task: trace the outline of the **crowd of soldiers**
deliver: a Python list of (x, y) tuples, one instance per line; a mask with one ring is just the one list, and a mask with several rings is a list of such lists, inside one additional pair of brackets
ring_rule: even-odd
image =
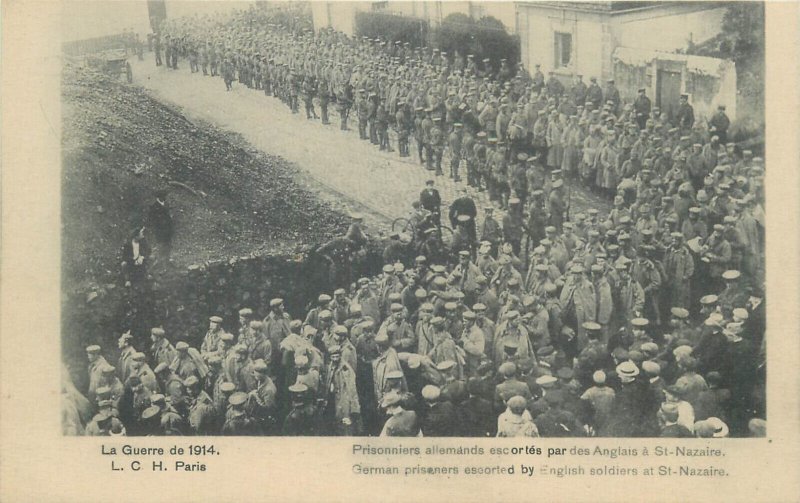
[(520, 62), (515, 66), (504, 59), (498, 62), (457, 52), (451, 55), (432, 47), (412, 47), (406, 42), (348, 37), (332, 30), (308, 31), (290, 30), (271, 22), (267, 12), (256, 9), (240, 12), (224, 23), (207, 18), (181, 18), (165, 21), (158, 35), (155, 63), (160, 64), (163, 44), (168, 67), (176, 68), (179, 56), (187, 59), (192, 72), (222, 77), (229, 91), (236, 82), (282, 100), (293, 113), (299, 113), (302, 101), (307, 118), (330, 123), (329, 107), (335, 106), (343, 131), (353, 111), (360, 138), (371, 142), (383, 150), (394, 151), (393, 142), (402, 158), (412, 156), (412, 137), (420, 164), (439, 175), (446, 173), (458, 182), (465, 175), (467, 184), (479, 190), (488, 190), (490, 199), (505, 209), (512, 191), (525, 202), (527, 195), (545, 186), (545, 171), (559, 169), (612, 199), (621, 181), (649, 183), (648, 174), (668, 185), (674, 178), (673, 170), (687, 171), (696, 191), (703, 188), (704, 177), (719, 165), (736, 166), (748, 155), (727, 139), (730, 123), (723, 104), (709, 119), (697, 120), (687, 95), (682, 95), (671, 116), (652, 106), (644, 88), (626, 104), (611, 78), (603, 89), (592, 76), (588, 85), (576, 74), (567, 88), (553, 71), (546, 80), (538, 64), (532, 76)]
[[(136, 347), (130, 334), (121, 334), (117, 349), (87, 346), (89, 385), (84, 394), (64, 379), (63, 424), (66, 433), (96, 435), (272, 435), (725, 437), (765, 435), (765, 345), (763, 161), (726, 140), (729, 123), (723, 109), (699, 128), (685, 96), (675, 118), (662, 117), (642, 91), (634, 103), (624, 106), (614, 88), (582, 87), (579, 75), (569, 91), (555, 78), (500, 66), (404, 44), (345, 37), (334, 32), (296, 33), (258, 22), (251, 10), (215, 27), (196, 19), (172, 19), (162, 28), (167, 64), (175, 68), (178, 55), (187, 56), (193, 70), (222, 75), (229, 89), (234, 80), (279, 98), (295, 113), (302, 97), (309, 118), (315, 118), (314, 95), (326, 123), (328, 103), (336, 103), (344, 130), (351, 106), (356, 108), (361, 136), (391, 150), (387, 127), (395, 127), (400, 155), (409, 156), (409, 139), (414, 136), (420, 162), (439, 175), (444, 151), (449, 151), (451, 177), (466, 170), (469, 185), (488, 189), (494, 203), (508, 210), (499, 223), (488, 205), (480, 229), (476, 225), (477, 208), (466, 192), (451, 205), (448, 216), (456, 228), (450, 250), (442, 250), (438, 230), (442, 203), (432, 178), (416, 203), (421, 245), (410, 255), (387, 251), (382, 273), (346, 282), (293, 320), (278, 297), (267, 306), (240, 306), (239, 320), (225, 320), (211, 312), (208, 329), (187, 340), (174, 340), (160, 327), (153, 327), (150, 348)], [(567, 189), (581, 180), (614, 198), (610, 213), (593, 209), (570, 215)], [(114, 366), (103, 356), (118, 356)]]

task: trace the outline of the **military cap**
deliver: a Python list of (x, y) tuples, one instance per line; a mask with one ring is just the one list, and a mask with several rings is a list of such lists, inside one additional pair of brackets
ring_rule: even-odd
[(226, 342), (232, 342), (234, 339), (234, 335), (226, 332), (220, 336), (220, 340)]
[(179, 351), (186, 351), (190, 348), (189, 344), (184, 341), (180, 341), (175, 345), (175, 349)]
[(270, 301), (270, 307), (277, 307), (282, 305), (284, 301), (283, 300), (282, 298), (275, 298)]
[(711, 294), (704, 296), (700, 298), (700, 303), (704, 305), (708, 305), (715, 304), (718, 300), (718, 296)]
[(513, 197), (508, 200), (508, 204), (511, 205), (517, 205), (521, 202), (519, 198)]
[(334, 328), (334, 334), (339, 335), (346, 335), (348, 334), (348, 330), (346, 326), (342, 325), (336, 325)]
[(169, 370), (169, 366), (165, 363), (161, 361), (153, 370), (154, 374), (158, 374), (167, 370)]
[(289, 386), (288, 389), (292, 394), (298, 395), (302, 394), (308, 391), (308, 387), (304, 384), (300, 383), (296, 383), (296, 384)]
[(558, 381), (557, 378), (551, 375), (542, 375), (535, 380), (536, 384), (544, 388), (549, 388), (553, 386)]
[(320, 296), (319, 294), (318, 301), (320, 303), (326, 303), (331, 301), (333, 299), (327, 294), (321, 294)]
[(631, 361), (624, 361), (617, 365), (616, 370), (617, 374), (624, 377), (634, 377), (639, 375), (639, 369), (636, 364)]
[(163, 328), (160, 327), (156, 327), (151, 329), (151, 334), (154, 335), (162, 337), (165, 335), (165, 332)]
[(190, 376), (186, 378), (183, 382), (184, 386), (189, 387), (191, 387), (199, 383), (199, 382), (198, 378), (194, 375), (190, 375)]
[(598, 331), (602, 329), (601, 325), (596, 322), (588, 321), (583, 323), (582, 322), (582, 326), (585, 330), (594, 331)]
[(722, 274), (722, 278), (729, 281), (735, 280), (740, 278), (741, 274), (738, 270), (727, 270)]
[(142, 412), (142, 419), (147, 420), (152, 418), (159, 414), (161, 412), (161, 408), (157, 405), (152, 405), (146, 409)]
[(649, 325), (649, 321), (648, 319), (639, 317), (640, 318), (634, 318), (631, 320), (631, 324), (635, 327), (643, 328)]
[(721, 328), (721, 324), (724, 319), (722, 313), (714, 312), (709, 315), (704, 322), (705, 326)]
[(649, 360), (642, 361), (642, 370), (647, 374), (651, 376), (656, 376), (660, 375), (661, 368), (659, 364), (653, 361)]
[(98, 353), (101, 351), (101, 347), (98, 345), (91, 345), (86, 347), (86, 352), (91, 354)]
[(220, 390), (225, 393), (231, 393), (236, 390), (235, 389), (235, 385), (233, 383), (229, 382), (225, 382), (220, 385)]
[(575, 264), (570, 268), (570, 272), (574, 274), (582, 274), (584, 271), (584, 267), (580, 264)]
[(477, 318), (477, 316), (475, 312), (468, 310), (461, 314), (463, 318), (467, 320), (473, 320)]
[(651, 355), (655, 354), (658, 352), (659, 348), (657, 344), (653, 342), (646, 342), (641, 345), (640, 349), (643, 353)]
[(248, 308), (243, 308), (238, 311), (238, 314), (243, 317), (247, 316), (251, 316), (253, 313), (252, 309)]
[(369, 330), (373, 328), (374, 328), (375, 324), (374, 320), (368, 319), (359, 324), (359, 327), (363, 329)]
[(217, 323), (217, 324), (222, 323), (223, 319), (221, 317), (217, 316), (211, 316), (209, 319), (210, 322)]
[(675, 358), (679, 360), (688, 356), (692, 354), (693, 350), (691, 346), (684, 344), (680, 344), (673, 350), (673, 354)]

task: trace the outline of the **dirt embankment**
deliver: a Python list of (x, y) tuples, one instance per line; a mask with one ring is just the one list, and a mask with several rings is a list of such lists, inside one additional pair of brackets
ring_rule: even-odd
[(62, 229), (63, 277), (65, 290), (79, 289), (115, 281), (118, 272), (120, 248), (134, 226), (140, 224), (158, 188), (170, 190), (169, 200), (176, 228), (173, 255), (176, 268), (182, 269), (191, 264), (244, 256), (254, 253), (288, 253), (306, 245), (324, 241), (346, 230), (347, 217), (314, 192), (301, 186), (297, 169), (285, 161), (250, 148), (239, 136), (221, 131), (207, 124), (189, 121), (180, 111), (157, 101), (141, 88), (130, 86), (89, 69), (68, 65), (63, 72), (63, 106)]

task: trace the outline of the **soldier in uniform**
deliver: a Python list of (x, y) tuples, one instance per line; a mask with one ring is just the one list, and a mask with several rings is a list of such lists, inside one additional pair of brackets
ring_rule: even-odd
[(676, 116), (676, 126), (685, 132), (692, 129), (695, 120), (693, 107), (688, 103), (688, 94), (682, 94), (680, 97), (680, 101)]
[(717, 107), (717, 112), (712, 116), (708, 123), (709, 129), (709, 134), (712, 136), (717, 136), (720, 144), (727, 144), (727, 134), (730, 124), (730, 120), (725, 112), (726, 108), (724, 104)]
[(381, 403), (381, 407), (385, 409), (389, 417), (386, 421), (379, 436), (386, 437), (409, 437), (422, 436), (422, 434), (416, 412), (410, 410), (406, 410), (401, 406), (402, 399), (399, 393), (395, 392), (391, 392), (386, 394)]
[(638, 91), (638, 95), (633, 105), (635, 120), (640, 130), (644, 130), (648, 119), (650, 118), (651, 108), (651, 100), (646, 95), (646, 89), (641, 87)]
[(462, 157), (462, 142), (463, 138), (462, 129), (463, 125), (460, 123), (453, 124), (453, 129), (448, 138), (448, 149), (450, 160), (450, 172), (449, 177), (453, 179), (456, 183), (462, 179), (459, 176), (459, 167)]

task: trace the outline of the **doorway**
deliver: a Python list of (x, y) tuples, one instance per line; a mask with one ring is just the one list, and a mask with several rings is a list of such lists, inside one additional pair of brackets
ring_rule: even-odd
[(661, 110), (662, 115), (666, 117), (671, 122), (677, 112), (679, 102), (681, 87), (681, 73), (677, 72), (659, 69), (657, 72), (656, 95), (656, 104)]

